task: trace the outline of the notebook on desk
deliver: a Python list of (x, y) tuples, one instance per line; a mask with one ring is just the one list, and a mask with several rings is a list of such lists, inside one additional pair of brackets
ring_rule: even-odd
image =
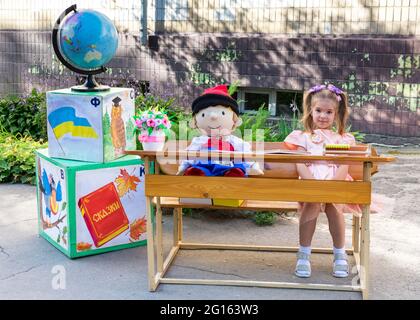
[(233, 151), (220, 151), (221, 153), (240, 154), (251, 154), (249, 155), (256, 154), (295, 154), (310, 155), (310, 152), (305, 151), (301, 150), (278, 149), (277, 149), (265, 149), (260, 152), (260, 151), (251, 152)]
[[(268, 149), (270, 150), (265, 150), (261, 153), (264, 154), (295, 154), (310, 155), (310, 152), (305, 151), (301, 150), (297, 150), (281, 149)], [(259, 152), (255, 152), (258, 154), (259, 154)]]

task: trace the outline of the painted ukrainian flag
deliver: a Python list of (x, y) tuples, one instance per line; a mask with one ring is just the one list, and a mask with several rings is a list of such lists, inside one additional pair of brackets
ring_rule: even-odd
[(92, 138), (98, 138), (97, 134), (89, 122), (86, 118), (78, 117), (76, 115), (75, 109), (69, 106), (65, 106), (51, 112), (48, 116), (48, 120), (57, 139), (59, 139), (66, 134), (69, 134), (75, 137)]

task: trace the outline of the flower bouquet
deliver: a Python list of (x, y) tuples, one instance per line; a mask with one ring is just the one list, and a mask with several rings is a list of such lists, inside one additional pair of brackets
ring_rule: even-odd
[(138, 137), (139, 140), (142, 144), (143, 150), (154, 151), (163, 150), (164, 145), (166, 137), (171, 126), (171, 123), (168, 118), (167, 114), (163, 112), (156, 109), (150, 109), (141, 112), (134, 116), (135, 124), (136, 128), (140, 133)]

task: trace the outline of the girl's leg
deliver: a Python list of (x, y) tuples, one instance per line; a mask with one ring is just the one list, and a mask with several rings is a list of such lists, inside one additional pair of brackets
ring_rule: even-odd
[(325, 209), (329, 224), (329, 228), (333, 241), (334, 264), (333, 265), (333, 275), (336, 277), (347, 277), (349, 272), (348, 267), (347, 256), (345, 250), (345, 224), (344, 217), (343, 213), (338, 210), (333, 204), (326, 204), (326, 209)]
[(326, 204), (325, 210), (328, 220), (330, 233), (333, 240), (333, 244), (335, 248), (343, 248), (345, 245), (345, 224), (344, 217), (343, 213), (338, 211), (336, 207), (332, 204)]
[(311, 243), (315, 229), (316, 225), (317, 218), (320, 212), (320, 204), (314, 203), (304, 203), (303, 206), (299, 222), (299, 230), (300, 246), (299, 250), (297, 254), (297, 258), (298, 258), (295, 271), (296, 276), (305, 278), (310, 277), (311, 273), (310, 261), (309, 260), (311, 252)]
[(299, 222), (299, 237), (300, 245), (306, 247), (311, 246), (311, 242), (315, 231), (317, 219), (319, 215), (320, 211), (320, 203), (304, 203), (303, 206)]

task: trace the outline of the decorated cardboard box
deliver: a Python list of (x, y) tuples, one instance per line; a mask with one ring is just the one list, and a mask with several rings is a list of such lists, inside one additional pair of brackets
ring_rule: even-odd
[(74, 258), (142, 245), (146, 245), (146, 205), (144, 189), (144, 181), (145, 175), (143, 161), (136, 156), (127, 155), (110, 162), (97, 164), (79, 161), (50, 158), (47, 149), (37, 151), (36, 163), (37, 167), (37, 191), (39, 230), (40, 235), (69, 257)]
[(108, 162), (123, 156), (123, 150), (134, 150), (136, 146), (136, 140), (134, 132), (134, 89), (122, 88), (113, 88), (103, 92), (76, 92), (69, 89), (64, 89), (47, 92), (47, 117), (48, 145), (50, 157), (93, 162)]

